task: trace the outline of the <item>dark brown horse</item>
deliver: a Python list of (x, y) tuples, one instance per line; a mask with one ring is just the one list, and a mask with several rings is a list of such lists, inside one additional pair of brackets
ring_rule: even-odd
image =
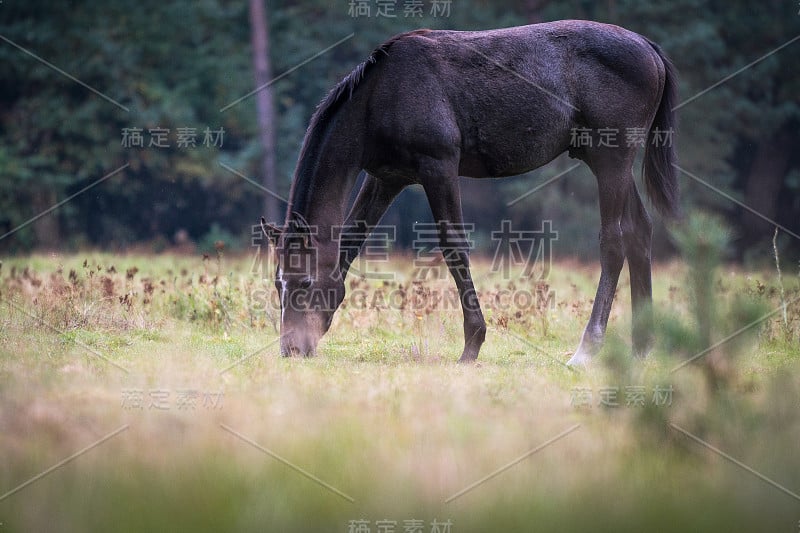
[[(585, 162), (596, 176), (599, 191), (601, 275), (590, 319), (571, 364), (586, 363), (601, 347), (623, 260), (628, 259), (634, 317), (633, 340), (635, 353), (644, 355), (650, 346), (651, 276), (651, 222), (633, 180), (632, 168), (637, 148), (634, 143), (600, 143), (598, 129), (625, 131), (634, 128), (645, 133), (644, 181), (651, 201), (665, 216), (677, 213), (678, 189), (673, 166), (674, 154), (671, 143), (658, 142), (659, 131), (672, 131), (676, 84), (674, 69), (659, 47), (642, 36), (616, 26), (584, 21), (563, 21), (503, 29), (473, 32), (420, 30), (398, 35), (380, 46), (326, 96), (311, 119), (294, 176), (284, 227), (261, 224), (279, 254), (276, 283), (281, 299), (281, 350), (284, 355), (312, 355), (345, 295), (344, 278), (365, 239), (363, 228), (375, 226), (399, 192), (409, 184), (421, 184), (439, 227), (442, 253), (462, 300), (465, 343), (460, 361), (476, 360), (487, 330), (471, 277), (463, 232), (459, 176), (476, 178), (513, 176), (540, 167), (564, 152)], [(346, 219), (346, 203), (357, 176), (363, 169), (368, 174)], [(578, 146), (570, 140), (577, 128), (590, 132), (594, 142)], [(334, 229), (344, 224), (341, 236)]]

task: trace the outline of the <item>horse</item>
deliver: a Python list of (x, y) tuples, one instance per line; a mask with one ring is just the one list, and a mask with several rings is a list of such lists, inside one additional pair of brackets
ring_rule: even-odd
[[(465, 236), (458, 177), (493, 178), (517, 175), (541, 167), (565, 152), (587, 164), (597, 180), (601, 221), (599, 235), (601, 273), (590, 317), (569, 365), (587, 365), (601, 348), (621, 268), (628, 259), (634, 324), (632, 330), (634, 356), (645, 356), (652, 346), (651, 220), (635, 184), (632, 168), (638, 145), (600, 143), (597, 131), (606, 128), (646, 132), (642, 179), (651, 202), (666, 219), (680, 216), (673, 143), (658, 142), (659, 132), (672, 131), (675, 124), (673, 108), (677, 96), (675, 68), (658, 45), (638, 34), (617, 26), (587, 21), (569, 20), (482, 31), (417, 30), (397, 35), (380, 45), (325, 96), (310, 119), (293, 177), (285, 221), (281, 227), (261, 219), (261, 228), (278, 255), (275, 282), (281, 301), (280, 348), (283, 356), (312, 356), (345, 296), (345, 276), (368, 235), (364, 228), (374, 228), (397, 195), (408, 185), (421, 184), (437, 225), (441, 253), (458, 290), (463, 317), (464, 347), (459, 362), (475, 361), (488, 331), (470, 273), (468, 241)], [(571, 140), (576, 129), (589, 132), (595, 142), (578, 144)], [(366, 175), (348, 213), (350, 194), (361, 171)]]

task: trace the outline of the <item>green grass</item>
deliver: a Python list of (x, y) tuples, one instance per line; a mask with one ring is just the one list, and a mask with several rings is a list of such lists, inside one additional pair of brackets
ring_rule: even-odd
[[(87, 254), (4, 259), (0, 275), (0, 496), (116, 430), (125, 430), (0, 501), (0, 531), (349, 531), (350, 520), (366, 519), (374, 532), (380, 519), (394, 520), (402, 532), (405, 520), (452, 522), (451, 531), (796, 531), (800, 513), (800, 485), (800, 352), (800, 305), (790, 304), (788, 325), (778, 313), (676, 372), (669, 371), (697, 351), (697, 298), (685, 281), (690, 267), (678, 262), (656, 267), (654, 294), (659, 319), (656, 349), (646, 361), (629, 361), (629, 285), (624, 274), (612, 314), (607, 346), (592, 368), (578, 373), (564, 367), (590, 313), (597, 266), (557, 262), (541, 290), (554, 291), (555, 306), (521, 310), (492, 303), (498, 290), (510, 287), (480, 257), (472, 261), (490, 330), (477, 365), (455, 364), (463, 343), (459, 309), (360, 309), (351, 302), (340, 310), (315, 359), (279, 358), (274, 321), (278, 313), (253, 310), (252, 290), (272, 291), (272, 284), (251, 273), (251, 259)], [(780, 305), (774, 274), (722, 266), (713, 279), (713, 342)], [(677, 426), (785, 488), (778, 488), (684, 435)], [(349, 279), (350, 294), (388, 290), (379, 282)], [(391, 264), (407, 289), (412, 265), (396, 257)], [(626, 406), (626, 390), (645, 387), (644, 406)], [(787, 301), (800, 295), (798, 278), (783, 274)], [(619, 407), (598, 406), (599, 395), (616, 387)], [(652, 402), (655, 388), (672, 387), (670, 405)], [(451, 287), (446, 278), (422, 284), (427, 291)], [(578, 389), (592, 391), (592, 405), (578, 405)], [(537, 285), (516, 279), (514, 287), (535, 290)], [(571, 432), (532, 454), (536, 448), (572, 428)], [(142, 407), (132, 408), (132, 398), (141, 394)], [(497, 471), (495, 475), (465, 492), (465, 488)]]

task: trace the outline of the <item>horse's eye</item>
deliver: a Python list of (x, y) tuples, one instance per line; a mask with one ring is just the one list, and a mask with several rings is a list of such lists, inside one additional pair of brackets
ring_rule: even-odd
[(313, 282), (313, 278), (303, 278), (300, 282), (300, 287), (303, 289), (308, 289), (312, 286)]

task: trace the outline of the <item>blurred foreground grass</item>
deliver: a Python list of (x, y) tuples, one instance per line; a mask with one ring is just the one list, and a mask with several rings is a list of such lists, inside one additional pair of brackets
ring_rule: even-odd
[[(566, 262), (555, 263), (544, 281), (489, 273), (489, 260), (472, 260), (490, 331), (477, 365), (456, 365), (463, 342), (459, 308), (442, 304), (452, 285), (448, 277), (412, 284), (410, 259), (397, 257), (385, 269), (400, 273), (394, 281), (348, 280), (350, 296), (313, 359), (285, 359), (278, 356), (275, 306), (271, 280), (264, 280), (249, 258), (83, 254), (6, 259), (0, 271), (0, 531), (628, 531), (796, 531), (800, 515), (800, 379), (798, 277), (784, 274), (787, 322), (779, 311), (780, 295), (773, 272), (744, 272), (734, 267), (675, 263), (657, 267), (654, 274), (658, 345), (646, 361), (630, 361), (628, 343), (631, 320), (627, 278), (623, 275), (611, 318), (608, 345), (592, 369), (576, 373), (563, 365), (577, 344), (591, 308), (597, 267)], [(75, 454), (72, 459), (19, 489), (24, 483)]]

